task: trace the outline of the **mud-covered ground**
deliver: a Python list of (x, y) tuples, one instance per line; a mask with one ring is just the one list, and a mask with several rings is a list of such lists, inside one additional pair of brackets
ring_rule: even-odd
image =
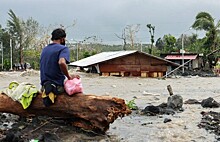
[[(57, 141), (72, 142), (76, 141), (107, 142), (153, 142), (190, 142), (188, 141), (202, 142), (206, 141), (209, 142), (217, 141), (218, 137), (214, 133), (198, 127), (202, 117), (201, 112), (204, 111), (212, 111), (219, 112), (220, 108), (204, 108), (199, 104), (184, 104), (183, 107), (184, 111), (173, 115), (166, 115), (150, 116), (140, 115), (138, 111), (133, 111), (132, 114), (123, 118), (118, 118), (114, 123), (110, 125), (110, 128), (105, 135), (98, 135), (80, 130), (69, 125), (68, 123), (58, 119), (53, 119), (45, 117), (33, 118), (20, 118), (16, 116), (8, 116), (8, 114), (1, 114), (1, 119), (0, 123), (1, 127), (0, 133), (0, 137), (2, 137), (8, 132), (11, 125), (9, 122), (18, 122), (19, 126), (14, 126), (15, 130), (10, 130), (15, 133), (20, 132), (25, 133), (24, 137), (29, 139), (47, 139), (47, 141)], [(188, 77), (176, 77), (163, 79), (132, 77), (103, 77), (95, 74), (79, 73), (81, 76), (85, 94), (104, 95), (109, 95), (125, 99), (127, 102), (135, 98), (135, 102), (140, 110), (149, 105), (158, 105), (167, 101), (168, 96), (167, 85), (171, 85), (174, 93), (182, 96), (184, 101), (191, 99), (196, 99), (200, 101), (209, 97), (213, 97), (219, 103), (220, 96), (219, 77), (200, 77), (196, 76)], [(10, 82), (15, 80), (19, 82), (29, 82), (34, 84), (40, 89), (39, 72), (35, 71), (29, 71), (27, 72), (0, 72), (0, 90), (6, 88)], [(165, 118), (171, 119), (171, 122), (164, 123)]]

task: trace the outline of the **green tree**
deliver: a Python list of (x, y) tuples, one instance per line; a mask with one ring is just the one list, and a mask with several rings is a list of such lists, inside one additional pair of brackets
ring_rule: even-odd
[(175, 47), (176, 39), (175, 37), (170, 34), (166, 35), (164, 35), (163, 40), (165, 44), (163, 51), (165, 53), (169, 53), (175, 51), (176, 51), (177, 48)]
[[(4, 69), (10, 69), (10, 56), (11, 58), (10, 49), (10, 36), (8, 30), (7, 30), (3, 28), (1, 28), (0, 31), (1, 31), (0, 34), (0, 41), (2, 42), (3, 48), (3, 55), (4, 65)], [(9, 66), (8, 64), (9, 62)]]
[(15, 52), (19, 52), (19, 56), (17, 60), (15, 58), (16, 62), (23, 63), (24, 61), (24, 56), (23, 54), (24, 50), (31, 49), (33, 49), (33, 46), (37, 44), (33, 43), (36, 42), (36, 38), (38, 34), (39, 29), (39, 25), (38, 22), (31, 18), (30, 18), (25, 21), (16, 16), (16, 14), (10, 9), (8, 13), (9, 15), (9, 19), (7, 22), (7, 24), (10, 36), (14, 44), (13, 44), (14, 49), (12, 50)]
[(195, 21), (192, 26), (195, 30), (202, 30), (206, 31), (206, 41), (204, 43), (204, 47), (209, 49), (208, 52), (215, 50), (216, 50), (219, 45), (218, 38), (219, 38), (220, 30), (220, 21), (216, 22), (218, 23), (216, 25), (214, 19), (209, 13), (205, 12), (201, 12), (197, 14)]
[(164, 39), (158, 38), (155, 45), (161, 52), (164, 48), (165, 44), (163, 40)]
[(23, 38), (22, 40), (22, 28), (21, 24), (22, 22), (11, 9), (10, 9), (8, 13), (9, 16), (9, 20), (7, 21), (7, 25), (9, 29), (10, 39), (14, 40), (13, 41), (17, 40), (18, 44), (19, 45), (20, 45), (19, 49), (20, 51), (19, 56), (20, 54), (20, 62), (21, 64), (22, 56), (23, 56), (22, 53), (22, 46), (21, 46)]

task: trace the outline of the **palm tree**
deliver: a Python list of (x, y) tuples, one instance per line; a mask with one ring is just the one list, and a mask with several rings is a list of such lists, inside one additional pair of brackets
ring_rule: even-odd
[(215, 26), (215, 20), (209, 13), (205, 12), (201, 12), (197, 14), (196, 19), (192, 26), (193, 29), (198, 30), (202, 30), (206, 31), (206, 43), (205, 41), (204, 46), (209, 47), (209, 51), (213, 51), (216, 50), (216, 49), (218, 45), (218, 38), (220, 34), (220, 22), (219, 20)]
[(22, 42), (23, 40), (22, 35), (23, 37), (22, 30), (23, 32), (22, 27), (22, 20), (19, 19), (11, 9), (10, 9), (8, 13), (8, 14), (10, 17), (8, 21), (7, 20), (7, 25), (9, 28), (9, 32), (12, 39), (13, 37), (13, 40), (17, 40), (17, 41), (19, 45), (19, 49), (20, 53), (19, 52), (20, 57), (19, 58), (19, 62), (22, 63), (23, 57)]
[(9, 15), (9, 19), (7, 22), (8, 30), (13, 41), (15, 43), (16, 40), (17, 45), (16, 45), (19, 50), (19, 63), (24, 63), (24, 55), (26, 49), (29, 49), (33, 47), (34, 46), (30, 46), (33, 45), (34, 40), (36, 40), (36, 37), (39, 31), (39, 25), (37, 21), (32, 18), (29, 18), (25, 21), (16, 16), (14, 12), (11, 10), (9, 10), (8, 15)]

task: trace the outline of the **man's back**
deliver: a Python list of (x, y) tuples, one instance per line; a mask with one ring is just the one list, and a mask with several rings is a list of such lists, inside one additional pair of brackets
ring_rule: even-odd
[(42, 85), (47, 81), (52, 81), (56, 83), (58, 85), (63, 86), (63, 82), (65, 78), (64, 74), (62, 72), (58, 63), (60, 58), (65, 58), (67, 63), (69, 62), (69, 50), (66, 46), (59, 44), (54, 43), (50, 44), (44, 48), (41, 54), (40, 62), (41, 84)]

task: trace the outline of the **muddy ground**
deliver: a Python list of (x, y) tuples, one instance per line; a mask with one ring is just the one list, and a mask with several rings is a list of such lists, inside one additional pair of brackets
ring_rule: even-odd
[[(95, 74), (79, 73), (81, 76), (85, 94), (104, 95), (109, 95), (125, 99), (127, 102), (135, 98), (135, 102), (139, 109), (139, 110), (131, 112), (132, 114), (123, 118), (118, 118), (114, 123), (110, 125), (110, 129), (106, 133), (106, 135), (99, 135), (77, 129), (67, 124), (69, 123), (58, 119), (52, 119), (47, 117), (31, 118), (20, 118), (17, 116), (8, 116), (8, 114), (1, 114), (1, 123), (0, 137), (4, 137), (7, 132), (12, 131), (13, 133), (17, 133), (23, 136), (20, 140), (23, 139), (30, 142), (30, 139), (44, 139), (44, 141), (57, 141), (72, 142), (76, 141), (105, 142), (153, 142), (188, 142), (190, 141), (203, 142), (205, 141), (210, 142), (217, 141), (218, 136), (202, 128), (197, 127), (202, 117), (200, 113), (203, 111), (212, 111), (219, 112), (220, 108), (204, 108), (199, 104), (184, 104), (183, 107), (184, 111), (173, 115), (162, 115), (152, 116), (140, 115), (139, 111), (150, 105), (158, 105), (167, 101), (169, 94), (167, 90), (167, 85), (171, 85), (174, 93), (182, 96), (184, 101), (191, 99), (196, 99), (200, 101), (209, 97), (213, 97), (219, 103), (220, 96), (219, 77), (201, 77), (197, 76), (175, 77), (165, 79), (130, 77), (103, 77)], [(15, 80), (19, 82), (29, 82), (34, 84), (40, 89), (39, 72), (37, 71), (29, 71), (27, 72), (0, 72), (0, 90), (6, 88), (10, 82)], [(14, 129), (8, 130), (11, 126), (9, 122), (18, 122)], [(171, 122), (164, 123), (164, 119), (171, 119)]]

